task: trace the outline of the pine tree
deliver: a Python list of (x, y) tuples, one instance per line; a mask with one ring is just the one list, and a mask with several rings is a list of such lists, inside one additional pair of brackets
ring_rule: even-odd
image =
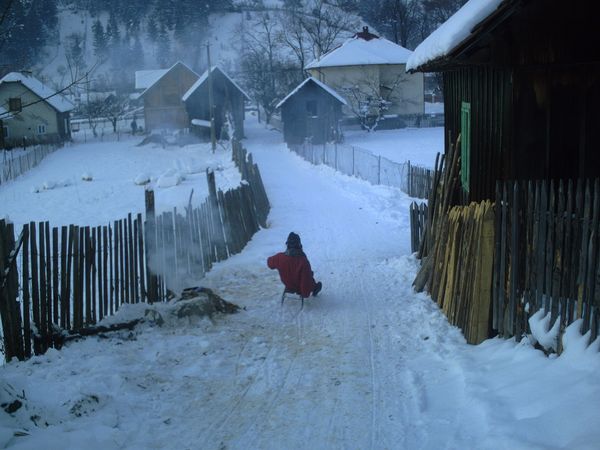
[(104, 30), (102, 23), (99, 19), (97, 19), (92, 26), (94, 52), (97, 57), (102, 60), (106, 58), (108, 50), (107, 41), (107, 37)]
[(158, 26), (155, 15), (151, 15), (148, 19), (148, 21), (146, 29), (147, 34), (149, 38), (152, 42), (157, 42), (159, 35), (159, 31)]
[(160, 25), (158, 37), (158, 48), (157, 61), (161, 67), (167, 67), (171, 60), (171, 46), (169, 37), (168, 32), (164, 23)]
[(118, 24), (116, 18), (114, 14), (110, 14), (108, 23), (106, 29), (106, 34), (107, 40), (112, 47), (117, 48), (121, 43), (121, 36)]

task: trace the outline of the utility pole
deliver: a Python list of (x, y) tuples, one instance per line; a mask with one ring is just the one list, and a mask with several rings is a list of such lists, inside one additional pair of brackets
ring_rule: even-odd
[(210, 51), (210, 45), (211, 44), (207, 43), (207, 51), (208, 73), (208, 86), (209, 108), (210, 124), (211, 142), (212, 152), (214, 155), (216, 148), (216, 137), (215, 133), (214, 110), (213, 93), (211, 68)]

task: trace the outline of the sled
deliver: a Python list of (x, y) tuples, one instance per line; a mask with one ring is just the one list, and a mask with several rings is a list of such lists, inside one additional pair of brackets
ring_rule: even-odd
[(281, 304), (283, 307), (283, 304), (286, 299), (290, 299), (299, 300), (301, 301), (301, 306), (300, 310), (302, 310), (304, 305), (304, 297), (298, 293), (293, 291), (291, 291), (286, 288), (285, 287), (281, 297)]

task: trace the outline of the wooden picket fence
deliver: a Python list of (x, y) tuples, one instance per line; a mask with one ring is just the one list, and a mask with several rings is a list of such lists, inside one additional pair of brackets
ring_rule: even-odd
[[(2, 154), (0, 157), (0, 184), (10, 181), (23, 174), (35, 167), (47, 156), (61, 147), (65, 143), (56, 143), (52, 144), (42, 144), (33, 146), (28, 148), (23, 151), (19, 150), (2, 150)], [(13, 155), (18, 152), (18, 156)]]
[(15, 242), (13, 224), (0, 221), (0, 307), (5, 357), (22, 359), (45, 352), (50, 346), (60, 348), (66, 336), (83, 334), (105, 317), (115, 313), (123, 303), (152, 302), (167, 300), (188, 282), (201, 279), (214, 263), (241, 251), (257, 230), (265, 226), (270, 207), (258, 169), (244, 149), (236, 145), (233, 157), (242, 174), (243, 181), (240, 187), (224, 192), (216, 190), (213, 173), (208, 173), (209, 197), (198, 207), (190, 207), (155, 215), (153, 191), (146, 191), (146, 216), (128, 214), (127, 218), (97, 227), (75, 226), (51, 227), (48, 222), (30, 223), (24, 226)]
[(600, 180), (515, 182), (498, 183), (496, 191), (497, 201), (495, 224), (496, 229), (493, 296), (493, 327), (500, 335), (520, 337), (528, 331), (528, 318), (542, 307), (550, 316), (550, 327), (560, 320), (558, 347), (557, 351), (561, 351), (561, 337), (565, 327), (578, 319), (582, 319), (581, 333), (591, 332), (591, 340), (598, 336), (598, 310), (600, 306), (600, 243), (598, 239), (600, 216)]
[(433, 186), (434, 178), (434, 170), (413, 165), (408, 160), (407, 165), (407, 194), (412, 197), (417, 198), (429, 198)]
[(428, 213), (428, 204), (423, 202), (419, 204), (412, 202), (409, 210), (411, 230), (411, 253), (414, 253), (418, 251), (424, 238)]

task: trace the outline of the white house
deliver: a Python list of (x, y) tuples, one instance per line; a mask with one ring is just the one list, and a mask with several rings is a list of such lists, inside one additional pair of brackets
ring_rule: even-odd
[(385, 115), (415, 115), (424, 113), (423, 75), (419, 73), (413, 74), (406, 73), (406, 63), (412, 52), (403, 47), (369, 32), (368, 27), (364, 27), (362, 32), (357, 33), (338, 47), (308, 64), (305, 68), (311, 76), (325, 83), (343, 95), (350, 104), (344, 107), (344, 113), (348, 115), (352, 114), (352, 109), (360, 108), (359, 101), (371, 97), (385, 100), (388, 104)]

